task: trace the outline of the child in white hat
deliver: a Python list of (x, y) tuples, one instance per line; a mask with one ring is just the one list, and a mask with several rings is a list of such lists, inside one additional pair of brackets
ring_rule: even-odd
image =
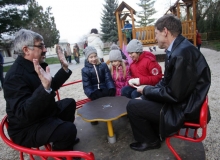
[(120, 50), (111, 50), (109, 54), (109, 60), (111, 63), (109, 64), (109, 68), (113, 79), (115, 84), (116, 90), (116, 95), (119, 96), (121, 95), (121, 90), (124, 86), (128, 85), (128, 81), (130, 78), (129, 67), (128, 62), (124, 61), (122, 58), (122, 56)]

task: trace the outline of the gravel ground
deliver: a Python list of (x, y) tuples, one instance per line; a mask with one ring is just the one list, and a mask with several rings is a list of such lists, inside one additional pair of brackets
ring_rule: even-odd
[[(212, 79), (212, 83), (209, 92), (208, 96), (209, 98), (209, 105), (212, 119), (208, 125), (208, 130), (206, 139), (203, 142), (205, 150), (207, 160), (215, 160), (219, 159), (220, 155), (219, 149), (220, 147), (220, 129), (218, 125), (220, 121), (220, 107), (217, 105), (220, 104), (220, 92), (219, 88), (220, 88), (219, 84), (220, 80), (220, 52), (215, 51), (213, 50), (202, 48), (201, 51), (204, 55), (210, 67), (211, 71)], [(82, 90), (82, 86), (80, 85), (74, 85), (74, 87), (65, 87), (65, 89), (60, 89), (61, 98), (69, 97), (73, 97), (77, 100), (80, 99), (85, 98), (85, 96)], [(0, 160), (18, 160), (19, 158), (19, 153), (10, 148), (0, 139)], [(70, 67), (73, 71), (73, 73), (68, 81), (69, 82), (75, 80), (81, 79), (81, 69), (83, 66), (83, 61), (81, 58), (81, 62), (78, 66), (74, 63), (70, 65)], [(0, 91), (0, 119), (2, 119), (5, 115), (5, 108), (6, 104), (4, 98), (3, 91)], [(51, 70), (54, 74), (57, 67), (57, 65), (51, 65)], [(163, 50), (157, 50), (157, 54), (164, 53)], [(105, 60), (109, 57), (105, 56)], [(163, 67), (163, 63), (159, 63), (162, 65)], [(74, 92), (74, 97), (73, 96), (73, 90)]]

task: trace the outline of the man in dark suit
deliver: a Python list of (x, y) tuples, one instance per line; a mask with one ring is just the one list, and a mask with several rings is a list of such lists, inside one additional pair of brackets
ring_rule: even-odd
[(164, 78), (159, 83), (154, 86), (147, 85), (143, 88), (139, 88), (136, 90), (142, 94), (141, 98), (132, 100), (130, 100), (127, 106), (127, 111), (134, 137), (134, 138), (137, 141), (129, 145), (131, 149), (139, 151), (147, 151), (145, 150), (160, 148), (160, 141), (169, 136), (177, 132), (183, 125), (185, 121), (193, 122), (198, 121), (201, 107), (207, 95), (211, 82), (211, 76), (209, 67), (204, 57), (197, 48), (190, 43), (186, 38), (181, 35), (182, 29), (181, 21), (176, 17), (172, 15), (165, 15), (158, 19), (155, 25), (155, 38), (158, 43), (158, 47), (162, 49), (166, 49), (167, 57), (165, 61), (165, 67)]
[(21, 30), (17, 32), (14, 41), (14, 49), (18, 56), (14, 63), (11, 67), (6, 76), (4, 86), (4, 95), (6, 102), (6, 110), (9, 122), (8, 133), (14, 143), (27, 147), (38, 147), (48, 143), (53, 143), (52, 148), (54, 150), (63, 151), (72, 150), (75, 143), (80, 141), (76, 138), (77, 132), (76, 126), (73, 123), (75, 116), (76, 103), (74, 99), (70, 98), (67, 98), (57, 102), (55, 100), (55, 91), (60, 88), (65, 81), (70, 77), (72, 71), (68, 69), (68, 64), (60, 49), (58, 49), (58, 56), (63, 67), (58, 71), (54, 77), (51, 77), (49, 68), (44, 61), (45, 59), (46, 50), (42, 36), (30, 30), (21, 29)]

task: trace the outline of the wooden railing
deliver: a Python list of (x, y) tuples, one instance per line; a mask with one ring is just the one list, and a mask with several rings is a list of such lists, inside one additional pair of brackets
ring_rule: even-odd
[(155, 44), (156, 43), (155, 36), (155, 27), (153, 26), (145, 26), (147, 27), (136, 28), (135, 27), (133, 31), (137, 34), (135, 34), (136, 37), (135, 38), (141, 41), (143, 45), (151, 44)]
[[(134, 27), (133, 32), (135, 32), (135, 34), (133, 34), (133, 38), (135, 38), (141, 41), (143, 45), (148, 46), (156, 44), (155, 35), (155, 27), (153, 26), (145, 26), (147, 27), (135, 28)], [(194, 32), (194, 26), (195, 22), (191, 21), (183, 21), (182, 24), (182, 35), (188, 39), (189, 40), (193, 42), (194, 35), (196, 35), (196, 32)]]
[(182, 24), (182, 35), (188, 39), (188, 40), (193, 41), (193, 39), (194, 37), (192, 36), (196, 35), (196, 32), (194, 32), (194, 23), (196, 22), (190, 21), (183, 21)]

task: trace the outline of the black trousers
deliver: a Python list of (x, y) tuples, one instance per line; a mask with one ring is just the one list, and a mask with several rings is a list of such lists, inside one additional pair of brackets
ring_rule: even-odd
[[(77, 130), (75, 124), (73, 124), (73, 122), (75, 119), (75, 115), (76, 103), (74, 99), (72, 99), (71, 103), (68, 104), (62, 112), (57, 115), (57, 118), (62, 119), (60, 120), (65, 121), (62, 124), (58, 125), (58, 126), (53, 132), (47, 142), (43, 144), (49, 143), (53, 142), (53, 150), (64, 151), (66, 151), (73, 150), (73, 146), (76, 138), (77, 132)], [(45, 132), (46, 132), (45, 130), (41, 130), (39, 129), (36, 134), (36, 142), (42, 142), (41, 140), (44, 133)], [(58, 105), (63, 105), (66, 103), (62, 103), (62, 99), (61, 101), (58, 101)]]
[(75, 56), (74, 58), (76, 62), (76, 63), (80, 63), (79, 57), (77, 57)]
[(159, 138), (159, 128), (160, 112), (163, 106), (163, 104), (156, 102), (148, 100), (143, 100), (133, 99), (132, 101), (131, 99), (127, 105), (127, 112), (130, 123), (132, 130), (134, 138), (137, 142), (144, 142), (149, 143), (157, 141)]

